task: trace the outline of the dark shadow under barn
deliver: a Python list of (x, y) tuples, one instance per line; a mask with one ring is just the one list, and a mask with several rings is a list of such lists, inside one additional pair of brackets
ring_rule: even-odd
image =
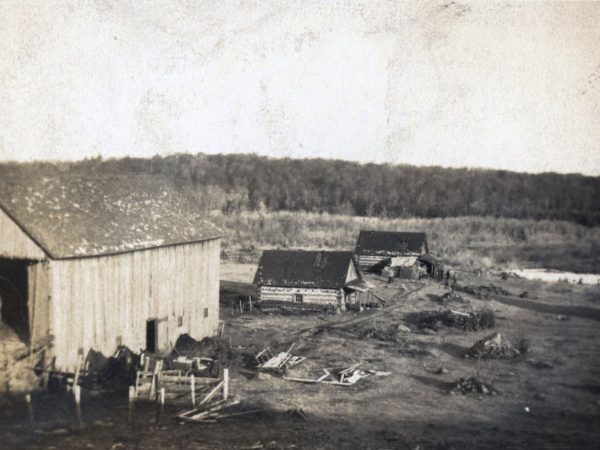
[(0, 258), (0, 317), (2, 324), (11, 328), (24, 342), (28, 342), (29, 338), (28, 290), (28, 279), (27, 272), (28, 260)]

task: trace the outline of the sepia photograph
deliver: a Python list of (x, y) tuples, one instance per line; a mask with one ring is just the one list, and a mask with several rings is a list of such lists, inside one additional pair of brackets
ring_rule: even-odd
[(516, 449), (600, 449), (600, 1), (508, 0), (0, 0), (0, 449), (241, 449), (404, 449), (411, 450)]

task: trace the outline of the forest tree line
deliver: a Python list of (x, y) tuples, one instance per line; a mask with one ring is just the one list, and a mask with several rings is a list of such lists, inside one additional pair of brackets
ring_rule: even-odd
[(396, 217), (442, 217), (475, 216), (509, 217), (523, 219), (556, 219), (573, 221), (585, 225), (600, 225), (600, 177), (556, 173), (528, 174), (498, 170), (460, 169), (384, 164), (364, 164), (340, 160), (271, 158), (250, 154), (209, 155), (205, 154), (177, 154), (163, 157), (106, 159), (95, 158), (74, 162), (55, 163), (3, 164), (2, 170), (40, 170), (44, 172), (60, 171), (83, 177), (115, 173), (133, 173), (162, 174), (194, 198), (201, 208), (208, 210), (220, 210), (226, 213), (243, 210), (304, 211), (365, 216)]

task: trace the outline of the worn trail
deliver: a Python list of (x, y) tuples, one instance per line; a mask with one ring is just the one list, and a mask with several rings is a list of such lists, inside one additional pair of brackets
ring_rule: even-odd
[[(402, 306), (404, 303), (397, 302), (393, 305), (384, 307), (376, 311), (372, 311), (366, 312), (357, 317), (347, 320), (332, 322), (315, 327), (305, 328), (295, 332), (299, 335), (308, 332), (315, 332), (321, 330), (340, 328), (342, 328), (359, 323), (377, 318), (394, 310)], [(408, 291), (397, 297), (397, 301), (410, 295), (420, 291), (428, 287), (428, 285), (424, 285)]]

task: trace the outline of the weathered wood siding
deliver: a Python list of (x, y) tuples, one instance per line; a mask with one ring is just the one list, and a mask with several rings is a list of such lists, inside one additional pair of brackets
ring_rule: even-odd
[(4, 211), (0, 209), (0, 256), (14, 258), (41, 260), (47, 258), (42, 249), (9, 217), (8, 217)]
[(261, 286), (259, 292), (261, 302), (262, 301), (273, 301), (290, 302), (294, 303), (294, 298), (295, 294), (299, 294), (303, 295), (303, 303), (313, 303), (326, 305), (331, 304), (338, 305), (342, 296), (341, 290), (331, 289), (315, 289), (299, 288), (279, 287)]
[(28, 266), (28, 306), (30, 330), (30, 340), (32, 344), (48, 339), (50, 334), (50, 322), (51, 312), (50, 308), (51, 292), (49, 272), (50, 263), (47, 261), (34, 264)]
[(55, 260), (50, 262), (51, 297), (50, 304), (50, 332), (54, 337), (53, 353), (57, 366), (63, 369), (73, 369), (80, 348), (85, 354), (91, 349), (101, 352), (106, 356), (113, 354), (119, 342), (135, 351), (146, 348), (146, 320), (158, 319), (158, 350), (171, 349), (180, 333), (188, 333), (197, 340), (214, 335), (218, 329), (219, 311), (219, 273), (220, 239), (207, 241), (132, 252), (118, 255), (66, 260)]
[(357, 256), (359, 266), (361, 270), (367, 270), (376, 265), (382, 262), (387, 259), (389, 259), (394, 256), (418, 256), (421, 254), (413, 253), (404, 253), (402, 254), (385, 256), (377, 255), (361, 255)]

